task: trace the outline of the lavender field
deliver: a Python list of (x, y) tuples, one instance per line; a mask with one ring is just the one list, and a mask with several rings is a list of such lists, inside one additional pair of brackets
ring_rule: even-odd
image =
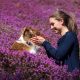
[(76, 18), (76, 20), (78, 27), (78, 35), (79, 45), (80, 43), (80, 0), (0, 0), (0, 80), (78, 80), (77, 77), (78, 76), (80, 76), (80, 72), (78, 70), (74, 70), (71, 74), (71, 72), (67, 72), (67, 66), (59, 66), (55, 64), (55, 60), (52, 59), (47, 57), (46, 52), (44, 49), (45, 48), (41, 48), (37, 55), (30, 54), (29, 52), (24, 51), (22, 52), (18, 51), (10, 50), (11, 46), (15, 40), (19, 38), (21, 34), (21, 30), (26, 26), (30, 26), (41, 31), (46, 36), (47, 36), (51, 43), (54, 47), (57, 47), (57, 41), (60, 37), (61, 36), (56, 34), (50, 30), (49, 17), (50, 15), (58, 9), (62, 10), (68, 13), (70, 12), (70, 14), (74, 14)]

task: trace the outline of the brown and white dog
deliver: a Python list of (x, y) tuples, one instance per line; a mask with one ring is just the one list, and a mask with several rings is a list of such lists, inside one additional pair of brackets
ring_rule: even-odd
[(25, 27), (23, 30), (21, 35), (20, 38), (13, 43), (11, 49), (14, 50), (20, 50), (21, 51), (25, 50), (33, 54), (37, 54), (38, 50), (40, 49), (40, 45), (36, 45), (36, 44), (30, 41), (30, 37), (31, 38), (35, 36), (43, 36), (43, 34), (41, 34), (39, 30), (34, 29), (30, 27)]

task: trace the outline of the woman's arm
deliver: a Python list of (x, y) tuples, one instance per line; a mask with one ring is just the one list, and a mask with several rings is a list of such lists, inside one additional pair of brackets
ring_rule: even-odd
[(53, 47), (51, 45), (48, 41), (44, 41), (42, 45), (42, 47), (43, 45), (48, 55), (56, 59), (60, 60), (61, 59), (66, 55), (67, 55), (68, 52), (73, 45), (74, 41), (74, 36), (71, 34), (67, 34), (65, 38), (64, 39), (64, 40), (60, 46), (59, 45), (57, 49), (56, 49)]

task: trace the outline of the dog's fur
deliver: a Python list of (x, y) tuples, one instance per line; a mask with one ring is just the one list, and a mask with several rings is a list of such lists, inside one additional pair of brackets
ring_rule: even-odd
[(13, 43), (11, 49), (16, 50), (20, 50), (21, 51), (26, 50), (31, 53), (36, 54), (40, 47), (41, 46), (34, 44), (36, 43), (31, 42), (30, 39), (31, 38), (35, 36), (42, 36), (44, 35), (40, 33), (39, 30), (36, 30), (30, 27), (25, 27), (22, 32), (20, 38)]

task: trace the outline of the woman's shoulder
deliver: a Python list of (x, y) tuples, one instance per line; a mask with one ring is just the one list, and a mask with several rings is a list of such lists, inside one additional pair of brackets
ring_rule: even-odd
[(71, 31), (70, 31), (66, 33), (67, 38), (68, 36), (72, 38), (77, 38), (77, 34), (75, 32)]
[(67, 34), (73, 34), (71, 35), (75, 34), (76, 34), (76, 33), (72, 31), (68, 31)]
[(76, 33), (71, 31), (69, 31), (66, 35), (66, 39), (71, 41), (75, 43), (79, 42), (78, 41), (78, 38)]
[(67, 32), (66, 33), (66, 34), (61, 37), (58, 41), (58, 43), (61, 42), (63, 42), (65, 39), (66, 41), (69, 40), (75, 41), (76, 38), (77, 40), (77, 36), (75, 32), (69, 31)]

